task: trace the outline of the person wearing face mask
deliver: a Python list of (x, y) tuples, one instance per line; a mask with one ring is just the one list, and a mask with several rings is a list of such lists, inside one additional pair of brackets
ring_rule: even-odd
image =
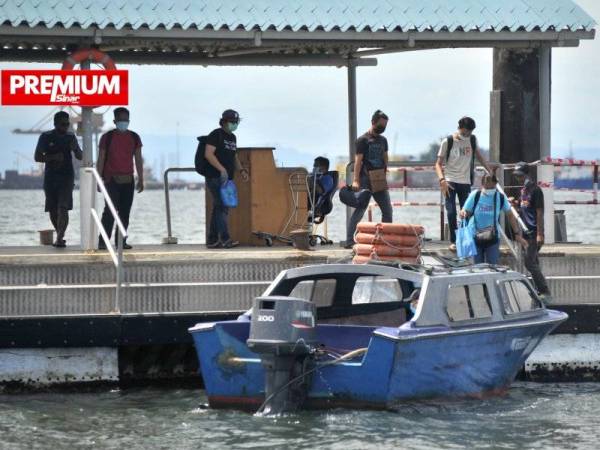
[(516, 164), (513, 174), (518, 184), (522, 185), (518, 202), (518, 208), (520, 216), (528, 229), (525, 237), (529, 245), (524, 255), (524, 265), (531, 274), (532, 278), (540, 296), (544, 299), (551, 295), (547, 282), (541, 271), (539, 260), (539, 252), (544, 243), (544, 197), (541, 188), (530, 178), (529, 165), (523, 161)]
[(242, 167), (237, 154), (237, 140), (234, 133), (239, 125), (240, 119), (238, 112), (229, 109), (223, 112), (219, 123), (220, 127), (212, 131), (206, 138), (205, 157), (209, 164), (206, 169), (206, 186), (212, 196), (213, 206), (207, 241), (207, 248), (232, 248), (238, 246), (240, 242), (232, 240), (229, 234), (227, 219), (229, 208), (222, 202), (220, 191), (221, 186), (229, 180), (233, 180), (235, 171), (239, 171), (244, 182), (249, 180), (248, 170)]
[[(474, 259), (475, 264), (481, 263), (498, 264), (500, 255), (499, 222), (501, 213), (504, 212), (508, 218), (517, 240), (526, 249), (528, 244), (520, 233), (520, 228), (515, 217), (508, 213), (511, 209), (510, 203), (504, 194), (499, 193), (496, 188), (497, 180), (495, 175), (485, 174), (482, 179), (482, 189), (471, 192), (466, 201), (463, 208), (460, 212), (460, 217), (465, 220), (471, 217), (474, 222), (474, 227), (476, 235), (483, 232), (488, 238), (487, 242), (478, 241), (476, 236), (477, 254)], [(486, 234), (486, 230), (491, 231)]]
[(69, 221), (69, 212), (72, 208), (73, 203), (72, 196), (74, 185), (74, 172), (71, 153), (80, 161), (82, 158), (82, 152), (75, 136), (69, 129), (70, 124), (68, 112), (61, 111), (54, 114), (54, 129), (41, 134), (35, 151), (34, 158), (36, 162), (45, 163), (44, 176), (45, 211), (49, 213), (51, 222), (57, 234), (56, 241), (52, 244), (56, 247), (61, 248), (67, 246), (64, 237)]
[[(386, 138), (382, 135), (385, 131), (389, 119), (387, 115), (378, 109), (372, 116), (370, 129), (356, 140), (356, 152), (354, 164), (354, 174), (352, 188), (355, 192), (364, 189), (370, 190), (381, 211), (383, 223), (392, 223), (392, 207), (388, 188), (373, 193), (369, 172), (383, 169), (387, 172), (388, 156), (388, 143)], [(355, 209), (350, 219), (347, 230), (347, 235), (345, 247), (350, 249), (354, 244), (354, 236), (356, 228), (368, 207)]]
[(441, 191), (445, 198), (445, 205), (451, 241), (450, 250), (456, 252), (456, 240), (457, 218), (456, 198), (458, 197), (460, 208), (464, 206), (465, 202), (471, 191), (473, 181), (476, 158), (484, 166), (489, 174), (494, 172), (482, 156), (473, 131), (476, 127), (474, 119), (465, 116), (458, 121), (458, 131), (444, 139), (441, 143), (435, 167), (436, 173), (439, 179)]
[[(144, 189), (142, 143), (139, 135), (129, 129), (130, 118), (129, 109), (122, 107), (114, 109), (114, 119), (115, 129), (108, 131), (102, 135), (99, 144), (99, 152), (97, 166), (97, 170), (103, 180), (111, 200), (117, 210), (120, 219), (126, 229), (128, 228), (131, 208), (133, 201), (135, 188), (134, 179), (134, 161), (137, 174), (137, 192), (141, 193)], [(115, 220), (106, 204), (102, 216), (102, 225), (105, 231), (110, 235)], [(106, 249), (106, 243), (99, 236), (98, 249)], [(123, 244), (124, 250), (133, 248), (124, 239)]]

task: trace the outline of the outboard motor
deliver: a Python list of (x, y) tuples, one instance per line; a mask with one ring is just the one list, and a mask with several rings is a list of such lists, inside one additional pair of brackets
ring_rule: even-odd
[(290, 297), (271, 296), (254, 298), (249, 338), (247, 344), (249, 348), (260, 355), (265, 372), (265, 401), (258, 413), (263, 415), (278, 414), (296, 410), (305, 401), (310, 377), (302, 375), (311, 369), (316, 341), (316, 329), (315, 325), (316, 309), (314, 304), (306, 300)]

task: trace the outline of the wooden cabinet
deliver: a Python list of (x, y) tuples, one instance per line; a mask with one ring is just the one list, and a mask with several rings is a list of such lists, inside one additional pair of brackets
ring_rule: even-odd
[[(264, 148), (238, 148), (238, 156), (243, 167), (249, 169), (249, 182), (242, 181), (241, 177), (237, 172), (234, 180), (238, 191), (238, 207), (229, 210), (229, 229), (231, 238), (238, 241), (243, 245), (265, 245), (264, 240), (253, 235), (252, 231), (260, 231), (279, 235), (282, 231), (287, 235), (291, 230), (304, 223), (307, 217), (308, 200), (306, 191), (293, 194), (290, 185), (290, 177), (296, 174), (295, 178), (304, 180), (308, 172), (303, 168), (276, 168), (273, 152), (274, 148)], [(206, 235), (208, 235), (209, 224), (212, 211), (212, 199), (210, 193), (206, 191)], [(294, 201), (293, 196), (297, 199), (298, 208), (295, 215)], [(283, 230), (290, 217), (294, 214), (287, 230)]]

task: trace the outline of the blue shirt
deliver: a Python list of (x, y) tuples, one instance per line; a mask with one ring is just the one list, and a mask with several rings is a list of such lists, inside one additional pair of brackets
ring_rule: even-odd
[(321, 186), (323, 190), (323, 195), (329, 194), (332, 190), (334, 186), (334, 181), (332, 176), (328, 174), (323, 174), (325, 175), (318, 176), (317, 180), (318, 182)]
[[(493, 207), (494, 201), (494, 195), (487, 194), (482, 192), (474, 212), (473, 209), (476, 195), (478, 191), (472, 191), (464, 205), (464, 209), (473, 215), (475, 221), (476, 229), (479, 230), (492, 226), (494, 215)], [(505, 195), (496, 192), (496, 227), (498, 228), (499, 219), (501, 211), (510, 211), (511, 207)]]

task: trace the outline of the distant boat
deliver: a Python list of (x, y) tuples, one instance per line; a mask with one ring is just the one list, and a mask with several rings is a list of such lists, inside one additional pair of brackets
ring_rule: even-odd
[(554, 184), (556, 188), (571, 189), (592, 189), (593, 183), (592, 171), (590, 167), (567, 166), (563, 166), (556, 172)]

